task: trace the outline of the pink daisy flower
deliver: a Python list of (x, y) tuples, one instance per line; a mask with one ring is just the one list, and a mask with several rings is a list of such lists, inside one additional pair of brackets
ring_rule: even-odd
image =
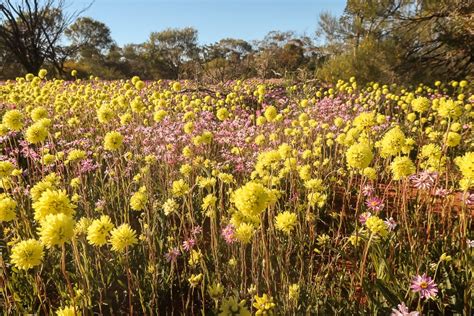
[(418, 275), (413, 278), (412, 283), (410, 288), (411, 288), (413, 292), (420, 292), (421, 298), (425, 298), (427, 299), (436, 297), (437, 295), (438, 290), (437, 285), (431, 277), (429, 277), (425, 274), (421, 275), (423, 276)]

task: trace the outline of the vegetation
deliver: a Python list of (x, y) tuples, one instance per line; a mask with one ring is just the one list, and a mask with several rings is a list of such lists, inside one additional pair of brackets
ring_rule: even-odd
[(296, 84), (290, 81), (236, 81), (203, 88), (190, 81), (143, 81), (138, 78), (116, 81), (84, 80), (47, 80), (47, 70), (41, 70), (38, 76), (30, 75), (0, 85), (1, 139), (0, 183), (1, 285), (2, 309), (6, 314), (53, 313), (60, 315), (88, 314), (212, 314), (227, 315), (312, 314), (389, 315), (448, 314), (471, 315), (473, 297), (473, 246), (472, 223), (474, 205), (472, 84), (467, 81), (421, 85), (412, 90), (399, 85), (360, 85), (352, 78), (325, 89), (312, 83)]
[(230, 80), (252, 78), (289, 78), (298, 80), (319, 79), (325, 82), (334, 82), (338, 79), (346, 80), (355, 75), (361, 83), (373, 81), (392, 83), (410, 83), (461, 80), (473, 74), (474, 40), (472, 18), (474, 7), (473, 1), (457, 0), (384, 0), (374, 1), (348, 0), (344, 14), (338, 18), (325, 13), (320, 16), (318, 29), (315, 36), (303, 36), (290, 32), (272, 31), (263, 39), (251, 43), (244, 40), (228, 38), (209, 45), (198, 45), (198, 31), (192, 28), (170, 29), (151, 33), (146, 43), (128, 44), (121, 47), (115, 44), (106, 25), (90, 18), (78, 16), (85, 11), (66, 13), (64, 0), (30, 0), (16, 1), (5, 0), (0, 2), (0, 78), (11, 79), (29, 72), (36, 74), (42, 66), (59, 76), (66, 77), (72, 69), (77, 70), (77, 77), (86, 78), (92, 75), (105, 79), (125, 79), (136, 75), (145, 80), (170, 79), (190, 79), (214, 83)]

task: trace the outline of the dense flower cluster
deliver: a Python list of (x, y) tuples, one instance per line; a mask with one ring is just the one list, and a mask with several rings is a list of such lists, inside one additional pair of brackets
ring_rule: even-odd
[(203, 86), (192, 81), (146, 81), (134, 76), (131, 80), (103, 81), (93, 77), (89, 80), (46, 80), (46, 70), (0, 84), (0, 224), (2, 228), (2, 306), (6, 314), (51, 313), (61, 315), (98, 314), (139, 314), (268, 315), (331, 314), (364, 315), (471, 314), (469, 267), (473, 253), (472, 219), (474, 214), (473, 85), (468, 81), (406, 87), (373, 83), (362, 86), (353, 78), (326, 87), (314, 82), (247, 80)]

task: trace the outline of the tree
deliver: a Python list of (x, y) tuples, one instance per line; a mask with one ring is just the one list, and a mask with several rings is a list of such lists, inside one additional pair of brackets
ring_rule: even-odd
[(70, 14), (64, 13), (65, 4), (64, 0), (23, 0), (14, 2), (11, 0), (0, 0), (0, 42), (14, 55), (17, 62), (23, 66), (26, 71), (33, 73), (37, 73), (45, 61), (49, 61), (58, 72), (62, 72), (62, 64), (70, 52), (68, 48), (61, 45), (61, 38), (68, 25), (75, 19), (80, 12), (74, 12)]
[(111, 48), (114, 43), (113, 38), (112, 40), (110, 29), (103, 23), (88, 17), (79, 18), (65, 30), (65, 35), (71, 42), (71, 46), (76, 48), (80, 56), (85, 60), (104, 55)]
[(161, 70), (162, 75), (166, 77), (166, 78), (175, 79), (179, 78), (182, 65), (187, 61), (197, 59), (199, 51), (197, 42), (198, 36), (198, 32), (193, 28), (188, 27), (181, 29), (174, 29), (170, 28), (160, 32), (151, 32), (149, 39), (144, 45), (144, 46), (148, 60), (157, 68)]
[(201, 64), (206, 76), (216, 81), (221, 81), (238, 78), (247, 77), (250, 71), (249, 58), (247, 58), (252, 52), (253, 48), (249, 42), (239, 39), (227, 38), (213, 44), (204, 46), (201, 52), (203, 61)]

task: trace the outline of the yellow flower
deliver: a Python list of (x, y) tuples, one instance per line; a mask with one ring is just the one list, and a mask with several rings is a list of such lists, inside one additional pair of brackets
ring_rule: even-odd
[(46, 189), (41, 195), (37, 201), (32, 204), (33, 208), (35, 212), (34, 216), (35, 220), (40, 221), (44, 220), (47, 215), (54, 214), (63, 214), (69, 216), (73, 216), (75, 212), (75, 205), (71, 203), (67, 194), (65, 190), (56, 190)]
[(235, 236), (238, 240), (244, 244), (245, 244), (249, 243), (253, 236), (255, 230), (253, 226), (249, 224), (245, 223), (241, 223), (237, 228), (235, 232)]
[(430, 108), (431, 104), (431, 102), (428, 98), (424, 97), (419, 97), (417, 98), (412, 100), (411, 103), (412, 108), (415, 112), (422, 113), (426, 111)]
[(19, 131), (22, 129), (23, 125), (23, 114), (18, 110), (8, 110), (3, 116), (2, 122), (9, 130), (14, 131)]
[(201, 282), (203, 278), (203, 277), (202, 273), (199, 274), (198, 275), (192, 274), (189, 279), (188, 277), (188, 282), (190, 283), (191, 287), (195, 287), (199, 285)]
[(459, 101), (447, 100), (443, 98), (439, 100), (438, 115), (442, 117), (443, 118), (448, 118), (455, 119), (459, 117), (462, 113), (462, 109), (461, 104), (463, 103)]
[(104, 149), (111, 151), (114, 151), (118, 149), (122, 146), (123, 142), (123, 137), (120, 133), (116, 131), (112, 131), (107, 133), (104, 138)]
[(385, 238), (388, 236), (389, 232), (387, 225), (383, 220), (378, 217), (374, 215), (372, 215), (366, 220), (365, 224), (367, 228), (372, 234), (377, 235), (383, 238)]
[(38, 77), (42, 79), (44, 79), (46, 76), (48, 72), (46, 69), (40, 69), (38, 73)]
[(233, 297), (229, 297), (231, 298), (224, 298), (220, 307), (218, 316), (251, 316), (251, 314), (249, 310), (245, 307), (246, 301), (244, 300), (238, 302), (237, 298)]
[(102, 123), (106, 123), (110, 121), (113, 117), (114, 116), (114, 112), (109, 106), (105, 105), (102, 105), (97, 111), (97, 117), (99, 122)]
[(406, 138), (404, 132), (397, 126), (390, 130), (385, 134), (380, 142), (380, 155), (384, 158), (397, 155), (404, 150), (404, 148), (406, 145)]
[(41, 264), (43, 259), (44, 253), (43, 246), (40, 241), (33, 239), (29, 239), (24, 241), (19, 242), (12, 247), (11, 262), (16, 268), (27, 270)]
[(257, 295), (254, 296), (255, 301), (253, 305), (257, 310), (258, 311), (254, 314), (257, 315), (272, 315), (273, 313), (272, 309), (273, 310), (276, 305), (275, 304), (272, 297), (267, 295), (268, 294), (263, 294), (261, 297)]
[(140, 211), (144, 209), (148, 200), (148, 198), (145, 187), (141, 187), (138, 191), (134, 193), (130, 199), (130, 203), (132, 210), (136, 211)]
[(110, 242), (112, 246), (112, 251), (122, 252), (128, 247), (133, 245), (137, 243), (138, 241), (136, 237), (136, 232), (127, 224), (123, 224), (118, 227), (112, 230), (111, 233)]
[(291, 284), (289, 287), (289, 299), (295, 301), (297, 301), (299, 297), (300, 290), (300, 286), (297, 284)]
[(48, 135), (48, 131), (46, 127), (40, 122), (37, 122), (29, 127), (26, 131), (25, 136), (26, 141), (27, 141), (32, 144), (35, 144), (43, 142), (47, 137)]
[[(54, 173), (52, 173), (48, 175), (42, 180), (37, 183), (31, 188), (30, 193), (31, 197), (33, 201), (34, 202), (38, 201), (42, 194), (48, 190), (48, 189), (53, 191), (56, 190), (57, 186), (59, 183), (59, 177)], [(34, 204), (33, 207), (34, 209)]]
[(172, 198), (169, 198), (163, 205), (163, 210), (165, 215), (167, 216), (177, 211), (179, 206)]
[(368, 167), (371, 162), (373, 158), (373, 154), (370, 146), (364, 142), (354, 144), (347, 150), (346, 155), (347, 163), (349, 167), (359, 169), (363, 169)]
[(155, 112), (153, 117), (156, 122), (160, 122), (165, 118), (168, 113), (164, 110), (157, 110), (159, 111)]
[(179, 92), (181, 89), (181, 84), (178, 82), (174, 82), (172, 85), (172, 90), (175, 92)]
[(71, 216), (60, 213), (58, 214), (51, 214), (47, 215), (41, 223), (41, 225), (38, 231), (41, 241), (48, 249), (56, 245), (61, 245), (69, 241), (73, 237), (74, 233), (74, 228), (75, 224), (74, 220)]
[(206, 211), (210, 209), (214, 209), (217, 201), (217, 197), (213, 194), (209, 194), (205, 197), (204, 197), (202, 205), (201, 204), (202, 209)]
[(36, 122), (48, 116), (48, 114), (47, 110), (43, 107), (40, 107), (42, 106), (34, 108), (31, 112), (31, 117), (34, 122)]
[(260, 213), (266, 209), (269, 204), (270, 200), (270, 195), (268, 191), (262, 184), (254, 182), (249, 182), (238, 189), (234, 193), (234, 203), (237, 209), (243, 214), (247, 216), (251, 216), (260, 215)]
[(72, 149), (68, 154), (66, 161), (66, 163), (78, 160), (77, 161), (84, 159), (86, 156), (87, 155), (86, 152), (78, 149)]
[(229, 117), (229, 113), (227, 109), (226, 108), (222, 108), (218, 110), (217, 111), (216, 115), (219, 120), (222, 121), (223, 121)]
[(200, 261), (203, 255), (202, 255), (201, 251), (192, 249), (194, 250), (191, 250), (190, 257), (188, 261), (189, 265), (192, 266), (196, 266)]
[(10, 176), (14, 169), (15, 168), (13, 164), (9, 161), (0, 161), (0, 178), (4, 178)]
[(275, 107), (273, 106), (268, 106), (265, 110), (264, 115), (265, 119), (269, 122), (272, 122), (276, 117), (278, 113)]
[(278, 214), (275, 219), (275, 223), (276, 229), (277, 229), (283, 232), (288, 235), (291, 233), (291, 232), (295, 227), (297, 223), (297, 215), (288, 211), (285, 211), (285, 212)]
[[(76, 314), (73, 306), (66, 306), (68, 307), (61, 308), (56, 311), (56, 316), (74, 316), (78, 315)], [(76, 311), (80, 311), (77, 309), (76, 307)]]
[(215, 281), (212, 285), (208, 285), (208, 292), (211, 298), (216, 299), (218, 299), (224, 292), (224, 287), (219, 283), (215, 283)]
[(106, 239), (109, 233), (114, 227), (109, 216), (103, 215), (98, 219), (94, 220), (87, 229), (87, 239), (91, 245), (101, 246), (107, 243)]
[(409, 157), (405, 157), (399, 156), (394, 159), (390, 166), (394, 180), (399, 180), (415, 173), (416, 172), (416, 168), (414, 164)]
[(16, 212), (17, 202), (13, 199), (11, 197), (5, 196), (1, 196), (0, 194), (0, 222), (8, 222), (14, 220), (16, 217)]
[(448, 132), (446, 138), (446, 145), (450, 147), (454, 147), (458, 145), (461, 141), (461, 136), (459, 133), (453, 132)]
[(172, 192), (175, 197), (179, 197), (183, 196), (188, 193), (189, 189), (189, 185), (182, 179), (178, 180), (177, 180), (172, 183)]

